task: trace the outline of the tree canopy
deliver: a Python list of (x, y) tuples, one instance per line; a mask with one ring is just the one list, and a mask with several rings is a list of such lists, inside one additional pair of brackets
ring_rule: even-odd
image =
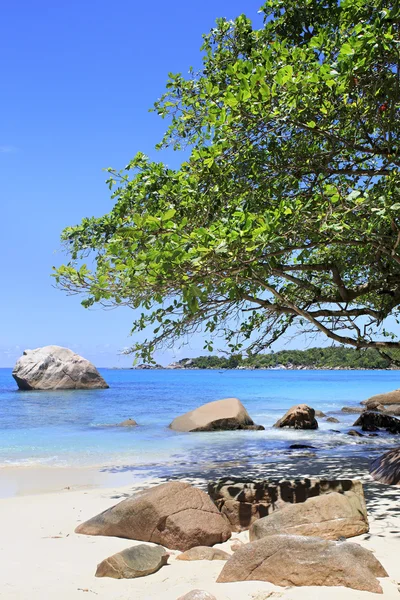
[(132, 328), (134, 332), (148, 328), (153, 332), (145, 342), (134, 344), (132, 350), (148, 361), (155, 350), (202, 329), (209, 333), (208, 350), (212, 349), (215, 336), (222, 336), (231, 352), (258, 352), (268, 347), (293, 325), (303, 332), (322, 332), (334, 341), (358, 348), (374, 348), (384, 353), (400, 344), (384, 325), (390, 315), (397, 319), (400, 294), (400, 92), (400, 5), (396, 2), (375, 0), (269, 0), (263, 5), (264, 26), (256, 30), (244, 14), (232, 22), (222, 18), (204, 39), (201, 71), (169, 75), (166, 92), (153, 108), (169, 125), (160, 146), (186, 151), (187, 158), (177, 170), (150, 160), (139, 152), (123, 171), (107, 170), (115, 204), (110, 213), (98, 218), (86, 218), (77, 226), (66, 228), (62, 235), (71, 261), (56, 270), (58, 286), (70, 293), (83, 293), (85, 307), (98, 303), (144, 309)]

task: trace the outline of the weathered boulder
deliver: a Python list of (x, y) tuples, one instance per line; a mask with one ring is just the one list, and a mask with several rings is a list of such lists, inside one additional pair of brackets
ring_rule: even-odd
[(327, 422), (332, 423), (338, 423), (340, 422), (337, 418), (333, 417), (328, 417), (326, 420)]
[(354, 543), (323, 540), (319, 538), (290, 535), (272, 535), (248, 544), (234, 553), (224, 566), (217, 580), (218, 583), (245, 581), (266, 581), (279, 586), (343, 586), (364, 591), (383, 593), (377, 577), (387, 577), (386, 571), (370, 551)]
[(361, 402), (362, 405), (367, 405), (367, 408), (371, 404), (375, 402), (382, 405), (400, 404), (400, 389), (398, 389), (393, 391), (385, 393), (375, 395)]
[(202, 590), (193, 590), (182, 596), (181, 596), (176, 600), (217, 600), (214, 595)]
[(164, 545), (168, 548), (184, 551), (196, 546), (204, 545), (209, 546), (224, 542), (230, 538), (231, 532), (226, 520), (221, 514), (206, 493), (186, 483), (176, 481), (162, 484), (138, 493), (78, 526), (75, 531), (80, 534), (113, 536), (151, 542)]
[(211, 561), (216, 560), (227, 560), (230, 558), (230, 554), (220, 549), (206, 546), (198, 546), (190, 549), (177, 556), (177, 560), (188, 561), (207, 560)]
[(235, 478), (224, 478), (208, 484), (208, 493), (222, 514), (228, 519), (231, 529), (238, 532), (248, 529), (253, 522), (291, 504), (303, 503), (310, 498), (333, 492), (343, 493), (348, 492), (355, 492), (366, 515), (365, 501), (361, 482), (357, 480), (322, 480), (315, 478), (308, 478), (293, 480), (270, 481), (266, 480), (246, 480)]
[(387, 452), (373, 461), (370, 467), (370, 473), (374, 479), (388, 485), (400, 485), (400, 446)]
[(282, 510), (277, 511), (266, 517), (256, 520), (251, 526), (249, 532), (250, 541), (254, 541), (269, 535), (286, 534), (313, 536), (331, 540), (336, 540), (342, 537), (348, 538), (367, 533), (369, 529), (368, 520), (365, 505), (360, 502), (360, 498), (352, 492), (339, 493), (333, 492), (328, 494), (311, 498), (302, 503), (289, 505)]
[(400, 433), (400, 419), (384, 414), (370, 411), (366, 411), (361, 414), (354, 424), (354, 426), (360, 426), (363, 431), (376, 431), (382, 428), (391, 433), (396, 434)]
[(138, 425), (136, 421), (134, 419), (130, 418), (122, 422), (117, 424), (117, 426), (122, 427), (135, 427)]
[(315, 412), (313, 408), (311, 408), (305, 404), (301, 404), (299, 405), (293, 406), (288, 410), (284, 416), (275, 423), (274, 427), (279, 428), (287, 427), (297, 429), (318, 429), (318, 423), (315, 417)]
[(108, 388), (108, 385), (92, 363), (69, 349), (58, 346), (47, 346), (31, 350), (25, 350), (22, 357), (17, 361), (12, 374), (20, 389), (25, 390), (88, 389)]
[(242, 403), (236, 398), (229, 398), (207, 403), (174, 419), (169, 427), (175, 431), (188, 432), (214, 431), (227, 430), (250, 429), (263, 430), (264, 426), (255, 425)]
[(95, 575), (97, 577), (110, 577), (116, 579), (127, 579), (140, 577), (152, 574), (160, 569), (167, 562), (169, 555), (163, 547), (159, 546), (152, 547), (144, 544), (142, 544), (128, 548), (105, 559), (98, 565)]
[(362, 413), (365, 409), (364, 409), (360, 407), (342, 407), (341, 411), (345, 413), (354, 413), (354, 414), (358, 413)]

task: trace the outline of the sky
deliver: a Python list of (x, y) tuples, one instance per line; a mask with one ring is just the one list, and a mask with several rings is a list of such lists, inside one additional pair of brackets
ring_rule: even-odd
[[(188, 73), (189, 67), (201, 65), (201, 35), (212, 28), (217, 17), (233, 18), (244, 12), (261, 23), (260, 0), (204, 0), (196, 2), (184, 0), (141, 2), (130, 0), (93, 0), (58, 2), (51, 0), (3, 0), (0, 27), (0, 68), (1, 76), (0, 115), (0, 367), (12, 366), (25, 348), (56, 344), (69, 347), (94, 361), (97, 366), (130, 366), (133, 358), (120, 355), (121, 351), (135, 341), (129, 334), (134, 316), (131, 310), (121, 308), (111, 311), (83, 309), (79, 297), (69, 297), (55, 288), (51, 276), (52, 266), (63, 263), (60, 233), (64, 227), (78, 223), (85, 216), (100, 216), (113, 207), (103, 168), (110, 166), (120, 169), (140, 150), (157, 160), (164, 160), (172, 167), (180, 165), (181, 157), (171, 152), (158, 153), (154, 147), (161, 138), (167, 123), (148, 110), (163, 93), (169, 72)], [(172, 350), (156, 357), (165, 365), (182, 356), (195, 356), (202, 353), (203, 339), (197, 335), (184, 350)]]

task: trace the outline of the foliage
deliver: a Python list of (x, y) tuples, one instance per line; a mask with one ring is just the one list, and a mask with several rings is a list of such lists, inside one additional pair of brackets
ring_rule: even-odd
[(283, 350), (276, 352), (255, 354), (248, 357), (234, 356), (230, 357), (209, 355), (178, 361), (184, 365), (189, 360), (188, 368), (213, 369), (228, 369), (237, 367), (261, 369), (275, 368), (280, 365), (287, 366), (323, 369), (345, 368), (350, 369), (387, 369), (390, 365), (390, 360), (383, 357), (374, 349), (357, 350), (352, 348), (337, 347), (319, 348), (315, 347), (305, 350)]
[(155, 105), (156, 112), (171, 122), (161, 146), (189, 149), (189, 158), (176, 171), (139, 153), (120, 174), (109, 168), (109, 183), (116, 206), (104, 217), (84, 219), (80, 225), (67, 228), (62, 234), (72, 261), (56, 270), (58, 286), (71, 293), (85, 293), (84, 306), (99, 303), (144, 309), (133, 328), (133, 333), (154, 326), (153, 337), (131, 348), (147, 361), (155, 350), (202, 329), (211, 334), (205, 348), (211, 351), (216, 334), (225, 340), (230, 351), (256, 353), (268, 347), (294, 324), (303, 332), (321, 332), (337, 342), (360, 348), (375, 348), (382, 352), (400, 345), (383, 325), (388, 315), (397, 319), (400, 294), (400, 162), (399, 43), (400, 11), (398, 2), (377, 0), (268, 0), (263, 7), (264, 27), (255, 30), (243, 14), (233, 22), (219, 19), (215, 28), (204, 37), (202, 70), (188, 75), (170, 74), (166, 93)]

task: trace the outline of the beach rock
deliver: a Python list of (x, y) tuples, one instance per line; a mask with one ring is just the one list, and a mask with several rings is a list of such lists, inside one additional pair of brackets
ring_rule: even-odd
[(264, 426), (255, 425), (242, 403), (236, 398), (229, 398), (207, 403), (174, 419), (169, 427), (175, 431), (188, 432), (218, 431), (225, 430), (254, 429), (259, 430), (263, 430)]
[(137, 422), (134, 419), (130, 418), (122, 422), (117, 424), (117, 426), (122, 427), (134, 427), (138, 426)]
[(321, 411), (320, 410), (316, 410), (314, 411), (315, 413), (315, 417), (322, 418), (326, 417), (327, 415)]
[(211, 561), (216, 560), (227, 560), (230, 558), (230, 554), (220, 549), (210, 547), (206, 546), (198, 546), (192, 548), (181, 554), (177, 556), (177, 560), (188, 561), (207, 560)]
[(15, 380), (20, 390), (100, 389), (109, 387), (92, 363), (69, 349), (58, 346), (48, 346), (31, 350), (25, 350), (23, 356), (19, 358), (12, 373)]
[(232, 531), (240, 532), (248, 529), (253, 522), (290, 505), (304, 502), (310, 498), (333, 492), (343, 493), (348, 492), (355, 492), (366, 515), (365, 501), (361, 482), (357, 480), (325, 480), (314, 478), (306, 478), (302, 479), (273, 481), (263, 480), (245, 480), (237, 478), (224, 478), (208, 484), (208, 493), (222, 514), (228, 519)]
[(354, 413), (354, 414), (358, 413), (362, 413), (365, 409), (358, 407), (342, 407), (341, 410), (342, 412), (347, 413)]
[(337, 418), (333, 417), (328, 417), (326, 420), (327, 422), (332, 423), (338, 423), (340, 422)]
[(244, 545), (244, 544), (245, 543), (238, 539), (237, 539), (230, 545), (230, 549), (234, 552), (236, 551)]
[(183, 596), (181, 596), (176, 600), (217, 600), (214, 595), (202, 590), (197, 590), (197, 589), (189, 592)]
[(383, 405), (390, 405), (394, 404), (400, 405), (400, 389), (398, 389), (393, 391), (385, 393), (375, 395), (361, 402), (362, 405), (366, 405), (368, 407), (376, 403)]
[(204, 491), (183, 482), (174, 481), (159, 485), (137, 493), (125, 500), (78, 526), (75, 531), (80, 534), (113, 536), (151, 542), (182, 551), (201, 545), (209, 546), (227, 541), (231, 537), (231, 532), (227, 522)]
[(376, 431), (379, 429), (384, 429), (389, 432), (395, 434), (400, 433), (400, 419), (387, 415), (380, 413), (370, 411), (366, 411), (361, 414), (354, 424), (354, 426), (360, 426), (363, 431)]
[(355, 430), (349, 430), (347, 433), (347, 435), (355, 437), (364, 437), (364, 435), (359, 432)]
[(167, 562), (169, 555), (163, 547), (159, 546), (152, 547), (144, 544), (142, 544), (126, 549), (105, 559), (97, 566), (96, 577), (110, 577), (116, 579), (130, 579), (149, 575), (159, 570)]
[(245, 581), (266, 581), (279, 586), (343, 586), (357, 590), (382, 593), (382, 589), (376, 577), (387, 577), (387, 572), (371, 552), (355, 543), (324, 540), (319, 538), (290, 535), (272, 535), (246, 545), (234, 553), (224, 566), (217, 580), (218, 583)]
[(305, 404), (301, 404), (299, 405), (293, 406), (288, 410), (284, 416), (275, 423), (274, 427), (279, 428), (287, 427), (297, 429), (318, 429), (318, 423), (315, 418), (315, 412), (313, 408), (311, 408)]
[(367, 514), (365, 504), (361, 503), (359, 497), (352, 492), (339, 493), (334, 492), (308, 499), (302, 503), (289, 505), (282, 510), (277, 511), (266, 517), (257, 520), (250, 526), (249, 537), (251, 542), (269, 535), (288, 534), (319, 537), (324, 539), (337, 540), (342, 537), (348, 538), (367, 533), (369, 529)]
[(388, 485), (400, 485), (400, 446), (387, 452), (373, 461), (370, 467), (370, 473), (375, 480)]

